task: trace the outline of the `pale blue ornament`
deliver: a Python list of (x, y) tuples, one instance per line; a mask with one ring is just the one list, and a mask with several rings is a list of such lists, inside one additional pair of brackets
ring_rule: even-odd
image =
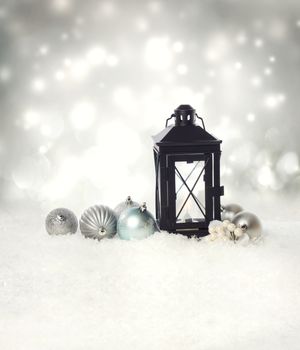
[(123, 202), (119, 204), (115, 207), (114, 211), (117, 217), (118, 218), (124, 210), (125, 210), (132, 207), (139, 207), (139, 203), (136, 202), (131, 199), (131, 196), (128, 196), (126, 200), (126, 201)]
[(152, 214), (147, 210), (146, 203), (143, 203), (143, 205), (139, 207), (135, 207), (127, 209), (122, 212), (119, 218), (117, 226), (117, 231), (120, 238), (126, 240), (138, 240), (146, 238), (152, 235), (155, 231), (159, 231), (157, 227), (156, 222)]

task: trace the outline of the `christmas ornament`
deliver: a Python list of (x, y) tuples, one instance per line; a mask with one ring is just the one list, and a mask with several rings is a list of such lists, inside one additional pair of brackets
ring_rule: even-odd
[(213, 241), (217, 239), (227, 240), (229, 239), (226, 235), (226, 229), (222, 222), (218, 220), (214, 220), (210, 222), (208, 229), (209, 234), (205, 239), (209, 241)]
[(128, 196), (125, 202), (123, 202), (117, 205), (114, 210), (116, 214), (117, 217), (119, 217), (122, 212), (126, 209), (133, 207), (139, 207), (139, 203), (132, 201), (131, 197), (129, 196)]
[(244, 211), (242, 211), (235, 215), (232, 221), (235, 225), (248, 235), (251, 240), (256, 240), (261, 236), (262, 230), (262, 226), (260, 221), (258, 217), (254, 214), (250, 212)]
[(112, 209), (106, 206), (100, 205), (94, 205), (86, 210), (82, 215), (80, 221), (80, 228), (81, 232), (84, 236), (88, 238), (92, 238), (100, 240), (106, 237), (111, 238), (116, 234), (117, 224), (117, 220), (115, 214)]
[(143, 205), (139, 207), (135, 207), (127, 209), (121, 213), (118, 222), (118, 234), (121, 239), (128, 240), (137, 240), (145, 238), (151, 235), (158, 230), (155, 220), (152, 214), (147, 210), (146, 203), (143, 203)]
[(240, 205), (232, 203), (233, 204), (224, 205), (226, 206), (221, 206), (221, 215), (222, 221), (227, 220), (232, 221), (233, 217), (238, 213), (242, 211), (243, 209)]
[(210, 234), (207, 238), (207, 240), (209, 240), (213, 241), (217, 239), (227, 240), (231, 240), (235, 243), (245, 236), (245, 234), (243, 230), (232, 223), (228, 220), (223, 221), (223, 222), (217, 220), (213, 220), (215, 221), (210, 222), (209, 226), (209, 230), (208, 228)]
[(56, 235), (72, 233), (76, 233), (78, 226), (78, 222), (77, 218), (74, 213), (70, 210), (65, 208), (58, 208), (51, 211), (46, 218), (45, 224), (47, 232), (51, 235)]

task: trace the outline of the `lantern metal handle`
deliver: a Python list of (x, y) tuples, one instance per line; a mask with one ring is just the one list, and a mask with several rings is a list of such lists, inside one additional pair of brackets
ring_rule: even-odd
[[(195, 116), (199, 119), (201, 120), (203, 129), (206, 130), (205, 127), (204, 121), (202, 117), (198, 116), (197, 112), (196, 114), (195, 112)], [(173, 114), (168, 118), (166, 120), (165, 127), (168, 127), (168, 123), (170, 119), (171, 120), (174, 116), (175, 118), (175, 114)]]
[(201, 120), (204, 131), (205, 129), (206, 131), (204, 121), (202, 117), (199, 117), (197, 113), (195, 113), (195, 116), (199, 119)]
[(171, 120), (174, 116), (175, 118), (175, 114), (173, 114), (168, 118), (166, 120), (165, 127), (168, 127), (168, 121)]

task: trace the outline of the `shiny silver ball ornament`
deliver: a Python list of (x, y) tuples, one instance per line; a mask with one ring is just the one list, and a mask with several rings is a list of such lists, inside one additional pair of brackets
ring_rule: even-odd
[(242, 211), (235, 215), (232, 221), (236, 226), (240, 228), (248, 235), (251, 240), (256, 240), (261, 237), (262, 231), (262, 226), (260, 221), (258, 217), (254, 214), (250, 212), (244, 211)]
[(111, 238), (116, 234), (117, 228), (117, 219), (115, 214), (113, 210), (106, 206), (102, 205), (95, 205), (85, 210), (81, 217), (80, 222), (80, 229), (82, 234), (87, 238), (91, 238), (100, 240), (106, 237)]
[(124, 240), (138, 240), (146, 238), (153, 234), (158, 230), (155, 219), (151, 213), (147, 210), (146, 203), (143, 203), (143, 205), (139, 207), (135, 207), (127, 209), (121, 213), (120, 217), (119, 217), (117, 229), (119, 237)]
[(117, 217), (119, 217), (122, 212), (127, 209), (133, 207), (139, 207), (139, 203), (133, 201), (129, 195), (125, 201), (117, 205), (114, 210), (116, 214)]
[(243, 209), (240, 205), (232, 203), (233, 204), (224, 205), (226, 206), (221, 206), (221, 217), (222, 221), (227, 220), (232, 221), (233, 217), (238, 213), (242, 211), (243, 211)]
[(65, 208), (58, 208), (51, 211), (46, 218), (45, 224), (46, 228), (47, 231), (49, 235), (62, 235), (70, 233), (76, 233), (78, 226), (78, 222), (77, 218), (74, 213), (70, 210)]

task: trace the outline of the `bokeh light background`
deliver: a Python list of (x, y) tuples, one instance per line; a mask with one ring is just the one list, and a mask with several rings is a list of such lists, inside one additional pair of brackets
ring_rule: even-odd
[(65, 206), (78, 211), (97, 202), (113, 206), (131, 194), (134, 200), (148, 202), (152, 210), (154, 201), (154, 172), (151, 137), (164, 127), (165, 120), (179, 104), (190, 103), (205, 120), (207, 130), (223, 140), (222, 171), (222, 182), (225, 186), (225, 202), (232, 201), (239, 203), (263, 216), (299, 215), (300, 174), (299, 170), (300, 48), (300, 5), (298, 1), (270, 1), (266, 0), (244, 1), (174, 1), (16, 0), (0, 1), (1, 44), (0, 59), (1, 120), (0, 137), (0, 174), (1, 208), (41, 208), (46, 211), (58, 206)]

